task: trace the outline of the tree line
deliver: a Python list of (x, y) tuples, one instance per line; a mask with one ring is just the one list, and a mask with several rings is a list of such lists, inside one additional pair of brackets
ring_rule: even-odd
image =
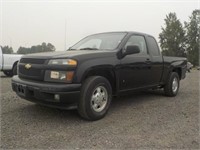
[[(40, 45), (31, 46), (30, 49), (28, 46), (28, 48), (26, 47), (22, 47), (20, 46), (17, 51), (17, 54), (28, 54), (32, 53), (45, 52), (54, 51), (56, 50), (54, 45), (50, 44), (52, 43), (47, 43), (47, 44), (44, 42)], [(4, 54), (12, 54), (13, 52), (13, 48), (8, 46), (1, 46), (2, 50)]]
[[(164, 27), (161, 27), (161, 32), (159, 35), (159, 39), (160, 45), (163, 55), (168, 56), (187, 57), (188, 61), (189, 61), (196, 66), (199, 65), (200, 37), (200, 10), (194, 10), (189, 18), (189, 20), (187, 23), (186, 21), (182, 24), (180, 20), (177, 18), (176, 13), (169, 13), (164, 20), (165, 22)], [(20, 47), (17, 51), (18, 54), (24, 54), (35, 53), (40, 52), (55, 51), (55, 47), (50, 43), (46, 44), (44, 42), (40, 45), (33, 46), (29, 48), (24, 47)], [(12, 47), (7, 46), (3, 46), (5, 47), (2, 47), (3, 53), (13, 53), (13, 51)]]
[(163, 55), (168, 56), (187, 57), (188, 61), (190, 61), (195, 66), (199, 65), (199, 61), (200, 39), (200, 10), (194, 10), (189, 18), (188, 22), (185, 21), (183, 25), (178, 18), (177, 19), (176, 13), (169, 13), (164, 20), (165, 22), (165, 27), (161, 27), (162, 32), (159, 35), (159, 40)]

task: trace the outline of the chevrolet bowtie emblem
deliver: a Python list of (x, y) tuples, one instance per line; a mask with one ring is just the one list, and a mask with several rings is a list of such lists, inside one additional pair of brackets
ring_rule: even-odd
[(30, 69), (32, 67), (31, 64), (26, 64), (25, 67), (26, 69)]

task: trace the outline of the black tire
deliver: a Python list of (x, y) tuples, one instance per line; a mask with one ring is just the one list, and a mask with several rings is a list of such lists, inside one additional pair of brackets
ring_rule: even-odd
[[(173, 97), (177, 95), (179, 89), (179, 85), (180, 81), (179, 80), (179, 76), (176, 72), (172, 72), (169, 76), (168, 80), (165, 86), (164, 87), (164, 91), (166, 96), (168, 96)], [(174, 88), (173, 90), (173, 81), (176, 82), (176, 81), (173, 80), (178, 80), (177, 81), (177, 88)]]
[(3, 72), (6, 76), (11, 77), (13, 76), (12, 71), (3, 71)]
[[(85, 80), (81, 89), (80, 99), (78, 105), (78, 111), (81, 117), (87, 120), (89, 120), (93, 121), (98, 120), (104, 117), (108, 111), (112, 98), (112, 90), (111, 86), (109, 82), (106, 78), (99, 76), (91, 76)], [(106, 102), (103, 108), (100, 112), (95, 111), (93, 107), (94, 103), (92, 100), (92, 95), (93, 97), (95, 90), (99, 87), (101, 87), (106, 91), (107, 95), (107, 104)]]
[(15, 75), (17, 75), (17, 65), (18, 64), (14, 65), (12, 72), (13, 77)]

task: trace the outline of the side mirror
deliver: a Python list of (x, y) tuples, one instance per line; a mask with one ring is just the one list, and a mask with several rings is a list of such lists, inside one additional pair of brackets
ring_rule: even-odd
[(129, 45), (126, 47), (125, 54), (125, 55), (136, 54), (136, 53), (140, 53), (140, 49), (139, 46), (135, 45)]

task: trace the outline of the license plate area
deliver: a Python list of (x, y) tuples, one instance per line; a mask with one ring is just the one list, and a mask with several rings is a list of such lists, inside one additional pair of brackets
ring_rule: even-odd
[(26, 94), (26, 86), (25, 85), (17, 84), (16, 89), (18, 94), (22, 96), (25, 96)]

